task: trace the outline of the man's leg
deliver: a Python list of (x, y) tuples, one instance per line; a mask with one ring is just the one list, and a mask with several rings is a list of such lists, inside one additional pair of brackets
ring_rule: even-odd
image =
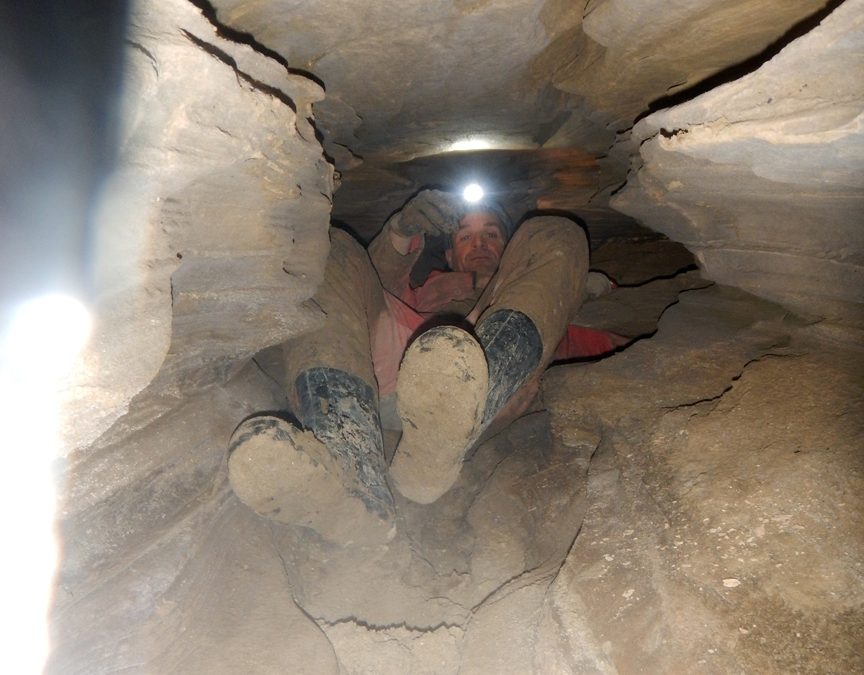
[(576, 223), (565, 218), (546, 216), (526, 220), (508, 245), (498, 269), (468, 319), (475, 321), (476, 338), (455, 327), (439, 327), (426, 332), (409, 347), (400, 370), (398, 395), (404, 433), (390, 469), (394, 484), (404, 496), (427, 504), (448, 490), (456, 479), (466, 452), (527, 382), (535, 380), (551, 360), (556, 347), (582, 301), (588, 265), (588, 249), (586, 235)]
[(359, 531), (363, 522), (382, 533), (390, 530), (394, 516), (393, 500), (386, 482), (376, 383), (372, 367), (369, 328), (384, 310), (383, 291), (365, 250), (345, 232), (331, 229), (331, 249), (324, 280), (314, 299), (326, 315), (323, 327), (294, 339), (285, 344), (286, 383), (291, 410), (306, 432), (289, 422), (270, 416), (250, 418), (235, 431), (229, 452), (229, 476), (234, 490), (245, 503), (263, 515), (284, 522), (307, 525), (334, 539)]
[(490, 371), (490, 389), (484, 414), (484, 422), (491, 422), (522, 384), (543, 372), (553, 358), (555, 350), (584, 299), (589, 260), (589, 249), (585, 233), (573, 220), (555, 216), (540, 216), (528, 220), (519, 228), (505, 251), (498, 272), (487, 287), (469, 318), (474, 324), (477, 337), (485, 352)]

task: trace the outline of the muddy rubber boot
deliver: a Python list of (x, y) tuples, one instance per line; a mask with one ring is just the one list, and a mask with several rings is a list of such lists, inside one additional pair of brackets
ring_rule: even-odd
[(466, 453), (504, 405), (540, 364), (543, 350), (539, 332), (527, 316), (517, 311), (503, 310), (490, 315), (477, 329), (477, 339), (461, 329), (451, 326), (436, 327), (422, 334), (406, 351), (399, 373), (397, 396), (403, 434), (390, 467), (391, 480), (402, 495), (418, 503), (432, 503), (449, 490), (457, 479)]
[(426, 331), (411, 344), (403, 358), (397, 383), (397, 397), (399, 413), (402, 423), (402, 436), (390, 467), (391, 480), (398, 491), (407, 498), (418, 503), (432, 503), (449, 490), (458, 477), (465, 454), (478, 433), (487, 398), (488, 376), (486, 360), (481, 346), (472, 335), (455, 326), (439, 326)]
[(392, 495), (386, 481), (386, 469), (380, 420), (373, 388), (357, 376), (333, 368), (319, 367), (302, 371), (294, 381), (298, 400), (297, 413), (302, 425), (309, 430), (325, 445), (334, 461), (340, 466), (347, 490), (365, 503), (368, 510), (391, 525), (395, 517), (395, 509)]
[(241, 501), (260, 515), (278, 522), (311, 528), (324, 538), (339, 544), (384, 542), (392, 536), (392, 523), (369, 511), (363, 500), (346, 492), (342, 467), (334, 460), (326, 447), (310, 431), (303, 431), (289, 422), (273, 416), (259, 416), (244, 421), (233, 433), (229, 447), (228, 474), (232, 489)]
[(523, 313), (512, 310), (500, 310), (485, 318), (476, 329), (478, 339), (483, 348), (488, 365), (490, 384), (483, 417), (483, 426), (488, 425), (516, 391), (527, 381), (540, 364), (543, 353), (542, 339), (534, 323)]

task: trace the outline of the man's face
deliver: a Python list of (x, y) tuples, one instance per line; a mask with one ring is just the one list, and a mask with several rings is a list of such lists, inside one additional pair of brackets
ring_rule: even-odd
[(475, 212), (466, 215), (461, 219), (459, 229), (452, 236), (452, 245), (445, 255), (451, 270), (462, 272), (475, 272), (482, 276), (491, 276), (497, 269), (506, 244), (498, 220), (493, 213)]

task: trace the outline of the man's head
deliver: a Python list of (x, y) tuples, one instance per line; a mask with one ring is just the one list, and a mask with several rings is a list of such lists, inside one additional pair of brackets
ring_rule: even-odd
[(509, 219), (505, 211), (495, 204), (487, 203), (472, 206), (465, 209), (460, 217), (458, 230), (453, 233), (450, 240), (450, 247), (445, 254), (448, 265), (455, 271), (466, 272), (475, 272), (482, 277), (490, 277), (497, 269), (509, 236)]

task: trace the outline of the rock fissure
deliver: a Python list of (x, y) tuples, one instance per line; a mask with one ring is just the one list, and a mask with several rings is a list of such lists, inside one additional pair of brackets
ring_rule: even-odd
[[(672, 280), (699, 269), (697, 264), (690, 264), (676, 270), (676, 271), (659, 275), (631, 284), (618, 284), (618, 288), (639, 288), (658, 281)], [(706, 282), (705, 287), (712, 285), (712, 282)]]
[[(671, 406), (664, 406), (662, 410), (671, 411), (676, 411), (701, 406), (707, 403), (711, 403), (715, 404), (721, 400), (725, 394), (732, 390), (734, 384), (729, 384), (721, 390), (718, 394), (688, 402)], [(733, 383), (736, 378), (733, 377)]]
[(192, 43), (221, 62), (229, 66), (234, 72), (237, 78), (259, 91), (280, 101), (297, 114), (297, 106), (288, 94), (278, 88), (260, 81), (240, 69), (236, 61), (232, 56), (215, 45), (200, 38), (185, 29), (181, 29), (182, 34)]
[[(760, 356), (747, 361), (736, 375), (732, 376), (728, 385), (721, 390), (718, 394), (685, 403), (679, 404), (672, 406), (664, 406), (660, 409), (670, 412), (702, 406), (707, 403), (712, 403), (711, 410), (713, 410), (716, 406), (728, 393), (734, 389), (736, 383), (741, 379), (748, 367), (769, 358), (796, 358), (806, 355), (802, 353), (781, 353), (768, 351)], [(703, 411), (696, 414), (705, 414)]]
[(143, 45), (138, 42), (126, 39), (127, 44), (141, 53), (149, 60), (152, 66), (154, 74), (158, 79), (159, 76), (159, 70), (158, 63), (154, 54)]
[(260, 43), (253, 35), (236, 30), (219, 21), (216, 9), (213, 4), (204, 0), (186, 0), (191, 4), (199, 9), (204, 17), (213, 27), (219, 37), (239, 45), (245, 45), (263, 56), (280, 64), (288, 71), (311, 79), (315, 79), (312, 74), (302, 70), (292, 69), (282, 55), (276, 51)]
[(538, 565), (537, 567), (526, 570), (505, 581), (498, 586), (479, 602), (471, 608), (471, 615), (474, 616), (480, 610), (487, 606), (504, 600), (510, 595), (529, 585), (538, 585), (543, 584), (554, 578), (555, 574), (550, 572), (540, 571), (545, 569), (546, 565)]
[(329, 619), (322, 617), (312, 617), (319, 625), (332, 627), (346, 624), (350, 624), (372, 632), (384, 633), (395, 630), (401, 630), (420, 635), (434, 633), (442, 629), (457, 629), (464, 630), (465, 626), (460, 623), (454, 623), (442, 622), (428, 626), (418, 626), (410, 625), (404, 622), (388, 624), (375, 624), (355, 617), (351, 616), (337, 619)]

